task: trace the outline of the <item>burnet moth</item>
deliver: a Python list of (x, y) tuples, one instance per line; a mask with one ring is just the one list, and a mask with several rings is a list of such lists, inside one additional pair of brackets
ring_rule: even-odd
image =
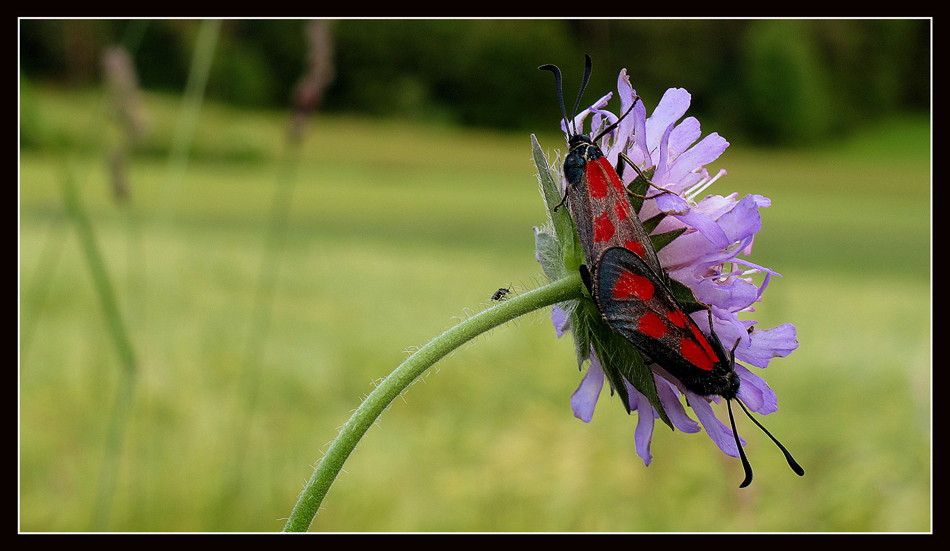
[[(749, 418), (779, 447), (793, 471), (801, 476), (805, 472), (787, 450), (763, 425), (756, 420), (738, 397), (741, 381), (735, 370), (734, 348), (728, 355), (713, 329), (711, 308), (709, 312), (710, 337), (706, 336), (675, 298), (660, 264), (653, 244), (627, 197), (627, 190), (621, 179), (624, 157), (619, 158), (617, 170), (611, 165), (596, 143), (619, 124), (619, 120), (610, 125), (593, 138), (575, 131), (574, 118), (591, 73), (591, 58), (586, 56), (585, 73), (570, 119), (564, 105), (560, 69), (554, 65), (542, 65), (539, 69), (552, 71), (568, 138), (569, 151), (563, 166), (567, 187), (565, 198), (576, 226), (587, 264), (582, 273), (591, 295), (606, 323), (643, 353), (648, 359), (675, 377), (690, 391), (701, 396), (721, 396), (726, 400), (732, 431), (745, 474), (741, 487), (751, 484), (753, 473), (739, 438), (731, 404), (736, 401)], [(640, 177), (646, 179), (639, 167), (628, 161)]]

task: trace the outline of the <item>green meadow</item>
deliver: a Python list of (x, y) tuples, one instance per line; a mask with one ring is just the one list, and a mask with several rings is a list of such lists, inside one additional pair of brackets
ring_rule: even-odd
[[(287, 142), (289, 114), (204, 105), (191, 125), (176, 98), (145, 95), (148, 136), (127, 154), (128, 198), (119, 201), (110, 184), (109, 153), (124, 142), (100, 95), (39, 89), (23, 96), (21, 133), (34, 129), (19, 158), (19, 528), (23, 531), (279, 531), (326, 447), (366, 394), (415, 349), (489, 303), (500, 286), (519, 293), (544, 283), (533, 253), (533, 227), (545, 221), (527, 135), (341, 116), (312, 116), (298, 145)], [(806, 468), (803, 479), (793, 475), (772, 443), (745, 418), (738, 420), (756, 476), (752, 486), (740, 491), (741, 465), (719, 451), (705, 433), (683, 434), (657, 424), (648, 468), (634, 453), (635, 420), (605, 390), (590, 425), (573, 418), (568, 399), (581, 379), (569, 338), (557, 340), (547, 311), (536, 312), (482, 336), (435, 365), (379, 418), (345, 465), (310, 528), (313, 532), (494, 531), (633, 532), (780, 531), (784, 532), (923, 531), (932, 530), (931, 191), (929, 119), (905, 117), (809, 150), (762, 149), (735, 143), (711, 168), (729, 170), (709, 193), (757, 193), (771, 198), (750, 260), (779, 271), (751, 317), (764, 329), (786, 322), (796, 324), (800, 346), (790, 357), (774, 359), (763, 375), (779, 396), (779, 411), (761, 419)], [(74, 186), (121, 317), (106, 315), (83, 236), (64, 203), (64, 181)], [(114, 323), (124, 328), (135, 362), (124, 363), (115, 342)], [(552, 159), (564, 139), (550, 131), (538, 137)]]

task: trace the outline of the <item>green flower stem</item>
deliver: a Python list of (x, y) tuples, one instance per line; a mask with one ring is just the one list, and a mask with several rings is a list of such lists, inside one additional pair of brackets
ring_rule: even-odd
[(284, 532), (302, 532), (308, 529), (329, 489), (346, 460), (361, 438), (384, 410), (418, 377), (439, 360), (473, 338), (529, 312), (561, 302), (581, 298), (583, 294), (583, 283), (579, 274), (575, 273), (528, 292), (514, 296), (463, 321), (431, 341), (408, 358), (389, 375), (363, 402), (342, 429), (321, 460), (300, 496), (284, 528)]

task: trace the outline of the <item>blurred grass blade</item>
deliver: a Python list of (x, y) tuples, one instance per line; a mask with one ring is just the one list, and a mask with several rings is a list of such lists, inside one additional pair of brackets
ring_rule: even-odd
[(73, 177), (66, 160), (61, 180), (61, 192), (67, 212), (75, 225), (83, 254), (90, 271), (122, 369), (109, 429), (105, 454), (96, 501), (93, 510), (93, 530), (103, 530), (108, 526), (117, 469), (133, 399), (134, 384), (137, 368), (136, 355), (119, 308), (114, 286), (110, 279), (97, 242), (92, 225), (79, 197)]
[(201, 23), (196, 40), (194, 53), (191, 61), (189, 75), (177, 122), (168, 162), (166, 180), (164, 187), (163, 200), (160, 206), (159, 219), (166, 219), (171, 216), (188, 163), (188, 157), (200, 108), (202, 104), (221, 25), (220, 20), (206, 20)]

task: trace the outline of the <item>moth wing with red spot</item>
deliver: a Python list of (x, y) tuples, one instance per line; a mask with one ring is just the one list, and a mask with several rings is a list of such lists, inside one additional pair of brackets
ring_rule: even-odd
[(614, 246), (626, 247), (641, 257), (653, 271), (660, 273), (661, 267), (652, 243), (626, 196), (626, 188), (614, 168), (593, 143), (588, 142), (583, 153), (578, 152), (585, 160), (583, 172), (574, 173), (574, 181), (570, 181), (571, 207), (577, 221), (589, 221), (585, 228), (579, 223), (578, 231), (588, 257), (588, 263), (592, 268), (600, 264), (600, 255), (604, 249)]
[(657, 364), (681, 381), (690, 390), (701, 395), (720, 395), (729, 398), (734, 396), (738, 386), (731, 363), (718, 340), (707, 338), (679, 304), (659, 275), (650, 268), (644, 260), (626, 248), (616, 247), (604, 251), (593, 282), (595, 299), (606, 322)]
[(648, 234), (628, 199), (626, 188), (617, 172), (609, 163), (606, 158), (602, 158), (601, 163), (604, 171), (608, 173), (609, 177), (615, 181), (619, 194), (619, 200), (630, 213), (630, 223), (626, 225), (620, 233), (623, 246), (632, 251), (645, 261), (649, 268), (659, 275), (662, 269), (654, 246)]

